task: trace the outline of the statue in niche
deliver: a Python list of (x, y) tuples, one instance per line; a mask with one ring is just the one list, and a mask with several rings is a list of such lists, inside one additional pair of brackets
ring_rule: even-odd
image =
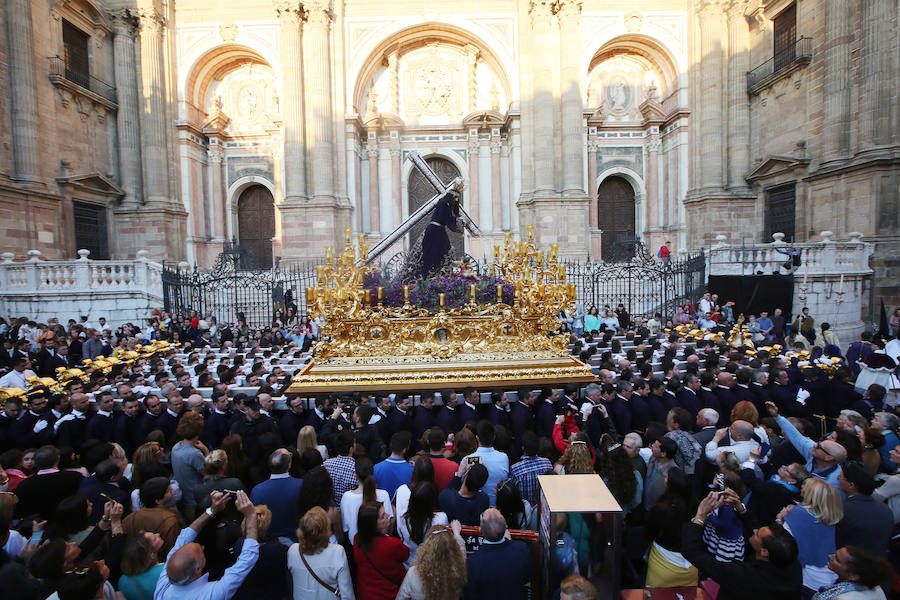
[(629, 85), (620, 75), (611, 79), (607, 85), (607, 90), (606, 99), (609, 106), (610, 110), (617, 112), (622, 112), (626, 110), (630, 101), (631, 91)]

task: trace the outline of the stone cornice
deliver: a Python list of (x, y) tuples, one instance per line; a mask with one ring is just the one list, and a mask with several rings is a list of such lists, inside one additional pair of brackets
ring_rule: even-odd
[(285, 24), (287, 24), (293, 21), (298, 25), (305, 19), (305, 14), (302, 3), (293, 0), (275, 0), (273, 4), (278, 20)]

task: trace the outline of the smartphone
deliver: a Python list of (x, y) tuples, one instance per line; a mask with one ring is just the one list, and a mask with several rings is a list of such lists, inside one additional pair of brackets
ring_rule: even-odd
[(467, 461), (470, 466), (474, 464), (478, 464), (481, 463), (481, 457), (479, 456), (469, 456), (468, 458), (467, 456)]

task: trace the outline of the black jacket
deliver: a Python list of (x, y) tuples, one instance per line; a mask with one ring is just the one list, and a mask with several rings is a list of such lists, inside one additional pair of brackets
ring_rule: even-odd
[(795, 600), (801, 596), (802, 580), (802, 572), (799, 560), (785, 568), (779, 568), (766, 561), (751, 559), (738, 562), (721, 562), (708, 552), (702, 539), (703, 527), (692, 523), (683, 525), (681, 554), (704, 574), (720, 585), (718, 600), (757, 600), (763, 598), (770, 600)]

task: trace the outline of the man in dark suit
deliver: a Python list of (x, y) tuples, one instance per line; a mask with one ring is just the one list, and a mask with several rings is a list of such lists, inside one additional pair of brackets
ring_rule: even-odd
[(532, 567), (531, 554), (526, 543), (520, 540), (505, 539), (506, 523), (501, 513), (495, 509), (488, 509), (481, 515), (480, 524), (483, 541), (478, 550), (467, 558), (467, 567), (468, 577), (463, 596), (465, 600), (480, 600), (488, 598), (502, 598), (506, 600), (524, 600), (527, 596), (527, 585), (530, 579)]
[(755, 398), (749, 387), (753, 379), (753, 371), (748, 368), (742, 368), (737, 371), (735, 385), (731, 388), (737, 398), (738, 402), (746, 401), (754, 404)]
[(19, 418), (11, 426), (12, 437), (17, 447), (21, 449), (36, 447), (37, 435), (33, 430), (38, 421), (42, 419), (44, 414), (47, 410), (47, 389), (42, 387), (34, 389), (27, 394), (27, 408)]
[[(412, 413), (412, 429), (414, 440), (420, 440), (425, 431), (435, 426), (436, 422), (436, 417), (434, 407), (435, 400), (433, 392), (423, 394), (419, 405), (413, 408)], [(445, 436), (449, 432), (444, 432)]]
[(144, 439), (143, 433), (144, 425), (142, 421), (145, 416), (140, 411), (140, 402), (135, 396), (131, 395), (122, 399), (121, 406), (122, 410), (115, 422), (114, 429), (113, 438), (115, 442), (122, 446), (128, 456), (131, 456), (135, 449), (140, 446)]
[[(43, 341), (43, 347), (35, 356), (35, 363), (37, 367), (37, 373), (39, 377), (55, 377), (56, 368), (61, 367), (68, 367), (68, 362), (65, 356), (68, 352), (68, 347), (61, 343), (57, 344), (57, 339), (50, 338)], [(66, 348), (61, 353), (58, 348)]]
[(534, 396), (533, 391), (523, 388), (518, 391), (518, 397), (516, 402), (510, 404), (510, 427), (513, 435), (516, 441), (512, 446), (517, 449), (520, 449), (525, 431), (533, 431), (535, 422), (534, 407)]
[(165, 407), (155, 422), (153, 429), (157, 429), (163, 432), (166, 438), (168, 447), (171, 447), (175, 441), (175, 432), (179, 421), (183, 412), (184, 405), (184, 401), (181, 395), (176, 389), (167, 394)]
[(765, 407), (766, 402), (771, 401), (771, 397), (767, 388), (768, 378), (768, 373), (761, 371), (755, 375), (749, 387), (750, 391), (753, 396), (753, 402), (761, 416), (767, 414)]
[(388, 418), (388, 413), (392, 408), (392, 402), (390, 396), (385, 393), (375, 395), (375, 413), (379, 418), (375, 423), (375, 427), (383, 441), (386, 445), (389, 444), (391, 436), (390, 425)]
[(713, 392), (712, 388), (715, 384), (716, 378), (712, 373), (704, 372), (700, 377), (700, 389), (698, 393), (704, 408), (711, 408), (718, 413), (721, 411), (721, 406), (718, 397)]
[(307, 419), (306, 424), (312, 426), (316, 431), (318, 436), (328, 417), (326, 413), (327, 397), (315, 397), (315, 407), (313, 411), (311, 411)]
[[(304, 413), (303, 399), (298, 396), (292, 397), (288, 400), (288, 410), (282, 414), (279, 424), (279, 429), (284, 445), (289, 448), (296, 446), (299, 432), (306, 424), (307, 417)], [(217, 448), (223, 437), (216, 440)], [(212, 412), (209, 417), (212, 418)]]
[(480, 418), (479, 414), (480, 398), (480, 394), (475, 388), (466, 388), (464, 391), (464, 403), (458, 407), (460, 426), (476, 423)]
[(492, 403), (488, 413), (488, 418), (495, 426), (501, 426), (510, 432), (510, 416), (507, 410), (509, 402), (505, 392), (499, 391), (493, 391), (491, 394)]
[(99, 394), (96, 401), (97, 407), (97, 412), (89, 419), (85, 434), (87, 439), (95, 439), (104, 442), (110, 442), (114, 441), (115, 429), (114, 400), (111, 391), (104, 391)]
[(83, 477), (76, 471), (60, 471), (58, 467), (60, 455), (58, 449), (53, 446), (43, 446), (36, 451), (34, 458), (37, 474), (22, 481), (17, 487), (15, 493), (20, 500), (16, 506), (16, 513), (20, 518), (36, 513), (40, 519), (49, 519), (53, 517), (56, 508), (60, 501), (77, 493)]
[(698, 376), (694, 374), (688, 374), (684, 376), (683, 385), (678, 394), (678, 398), (679, 406), (686, 409), (693, 415), (698, 415), (700, 411), (703, 407), (702, 402), (698, 394), (700, 387), (700, 381)]
[(891, 509), (883, 502), (877, 500), (872, 497), (875, 487), (875, 479), (859, 463), (846, 463), (843, 467), (838, 479), (840, 489), (846, 496), (843, 505), (843, 519), (835, 526), (835, 541), (838, 548), (849, 545), (858, 546), (874, 556), (886, 557), (893, 527), (893, 518)]
[(773, 369), (770, 373), (770, 377), (769, 392), (771, 399), (779, 409), (779, 413), (786, 417), (791, 416), (802, 418), (808, 418), (807, 412), (804, 408), (796, 399), (800, 386), (795, 384), (790, 384), (788, 372), (782, 369)]
[(645, 398), (650, 412), (650, 416), (651, 420), (665, 424), (668, 413), (667, 405), (663, 396), (665, 395), (665, 382), (661, 379), (653, 377), (649, 382), (650, 394)]
[(255, 399), (250, 399), (245, 402), (245, 417), (232, 425), (230, 432), (241, 435), (245, 452), (252, 461), (261, 461), (267, 458), (260, 454), (259, 437), (268, 432), (278, 435), (278, 429), (273, 419), (265, 418), (261, 415), (259, 402)]
[[(122, 477), (126, 461), (114, 458), (110, 458), (98, 463), (93, 474), (81, 481), (78, 493), (91, 501), (92, 509), (89, 521), (92, 525), (96, 525), (103, 516), (107, 499), (112, 499), (123, 505), (125, 515), (129, 514), (131, 506), (130, 497), (131, 486)], [(120, 483), (127, 484), (120, 487)]]
[(445, 435), (454, 434), (461, 429), (461, 424), (458, 409), (458, 395), (452, 390), (445, 390), (441, 392), (443, 405), (439, 410), (436, 419), (438, 426), (444, 431)]
[[(404, 392), (395, 396), (395, 406), (388, 410), (387, 419), (388, 428), (391, 437), (396, 433), (403, 431), (412, 432), (412, 418), (410, 414), (410, 405), (411, 401), (409, 395)], [(413, 439), (413, 449), (418, 449), (418, 439)]]
[(88, 419), (92, 416), (89, 409), (89, 398), (84, 393), (75, 393), (70, 396), (72, 411), (59, 419), (54, 425), (58, 447), (69, 447), (78, 452), (86, 438)]
[(552, 440), (552, 433), (556, 418), (557, 406), (558, 403), (553, 400), (554, 396), (551, 394), (536, 401), (535, 416), (535, 431), (539, 437), (545, 437)]
[(725, 371), (721, 371), (717, 377), (717, 384), (713, 391), (719, 401), (720, 411), (720, 421), (724, 424), (730, 422), (731, 411), (738, 402), (738, 398), (732, 390), (734, 383), (734, 375)]
[(12, 339), (6, 338), (3, 342), (3, 348), (0, 352), (0, 367), (11, 368), (14, 359), (19, 357), (28, 358), (27, 353), (21, 351), (15, 347), (15, 343)]

